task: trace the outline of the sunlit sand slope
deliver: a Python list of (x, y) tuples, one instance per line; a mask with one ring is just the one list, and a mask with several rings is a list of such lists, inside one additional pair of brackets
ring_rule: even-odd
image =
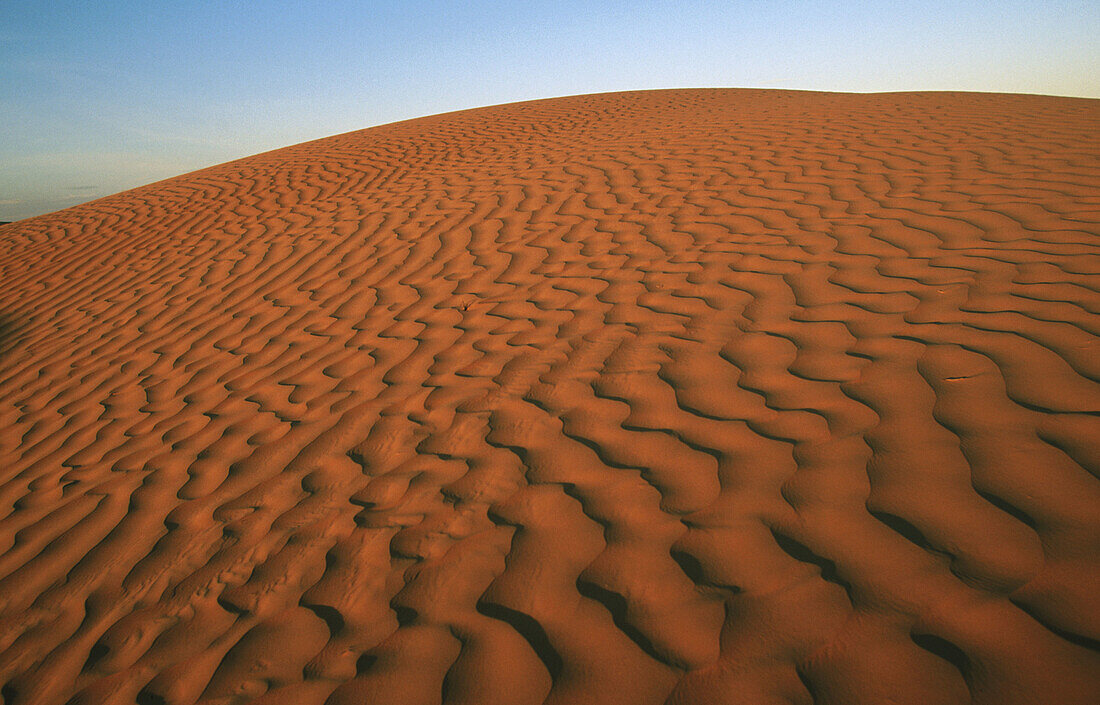
[(5, 705), (81, 703), (447, 704), (1093, 704), (1100, 693), (1100, 101), (971, 93), (854, 95), (735, 90), (683, 90), (574, 97), (480, 109), (388, 125), (263, 154), (0, 228), (0, 689)]

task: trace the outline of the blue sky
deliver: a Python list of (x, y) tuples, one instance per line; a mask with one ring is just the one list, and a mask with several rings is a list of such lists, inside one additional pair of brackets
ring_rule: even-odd
[(1100, 97), (1100, 2), (1028, 2), (823, 2), (784, 0), (749, 2), (566, 1), (366, 2), (199, 1), (117, 0), (69, 2), (0, 0), (0, 220), (11, 220), (53, 210), (216, 163), (320, 137), (422, 115), (535, 98), (628, 89), (713, 86), (789, 88), (838, 91), (975, 90)]

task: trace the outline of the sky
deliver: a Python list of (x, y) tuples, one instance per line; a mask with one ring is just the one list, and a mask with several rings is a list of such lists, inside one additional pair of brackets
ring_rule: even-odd
[(515, 101), (595, 92), (674, 87), (757, 87), (856, 92), (943, 90), (1033, 93), (1100, 98), (1100, 4), (1096, 0), (879, 2), (643, 0), (379, 1), (174, 0), (0, 1), (0, 221), (15, 220), (58, 209), (207, 166), (312, 139), (419, 116)]

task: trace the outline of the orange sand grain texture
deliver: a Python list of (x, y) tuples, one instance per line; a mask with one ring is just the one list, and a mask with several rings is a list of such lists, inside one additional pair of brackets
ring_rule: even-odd
[(948, 93), (855, 95), (723, 89), (620, 93), (536, 101), (435, 116), (319, 140), (215, 167), (0, 228), (0, 693), (4, 705), (114, 703), (486, 705), (571, 704), (1092, 704), (1100, 699), (1100, 101), (1036, 96)]

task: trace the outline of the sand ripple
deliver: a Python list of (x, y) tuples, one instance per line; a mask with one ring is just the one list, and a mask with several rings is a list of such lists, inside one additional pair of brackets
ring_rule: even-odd
[(201, 171), (0, 228), (0, 688), (4, 705), (62, 703), (466, 704), (1100, 703), (1100, 102), (1074, 99), (976, 94), (846, 94), (688, 89), (561, 98), (430, 117), (311, 142)]

